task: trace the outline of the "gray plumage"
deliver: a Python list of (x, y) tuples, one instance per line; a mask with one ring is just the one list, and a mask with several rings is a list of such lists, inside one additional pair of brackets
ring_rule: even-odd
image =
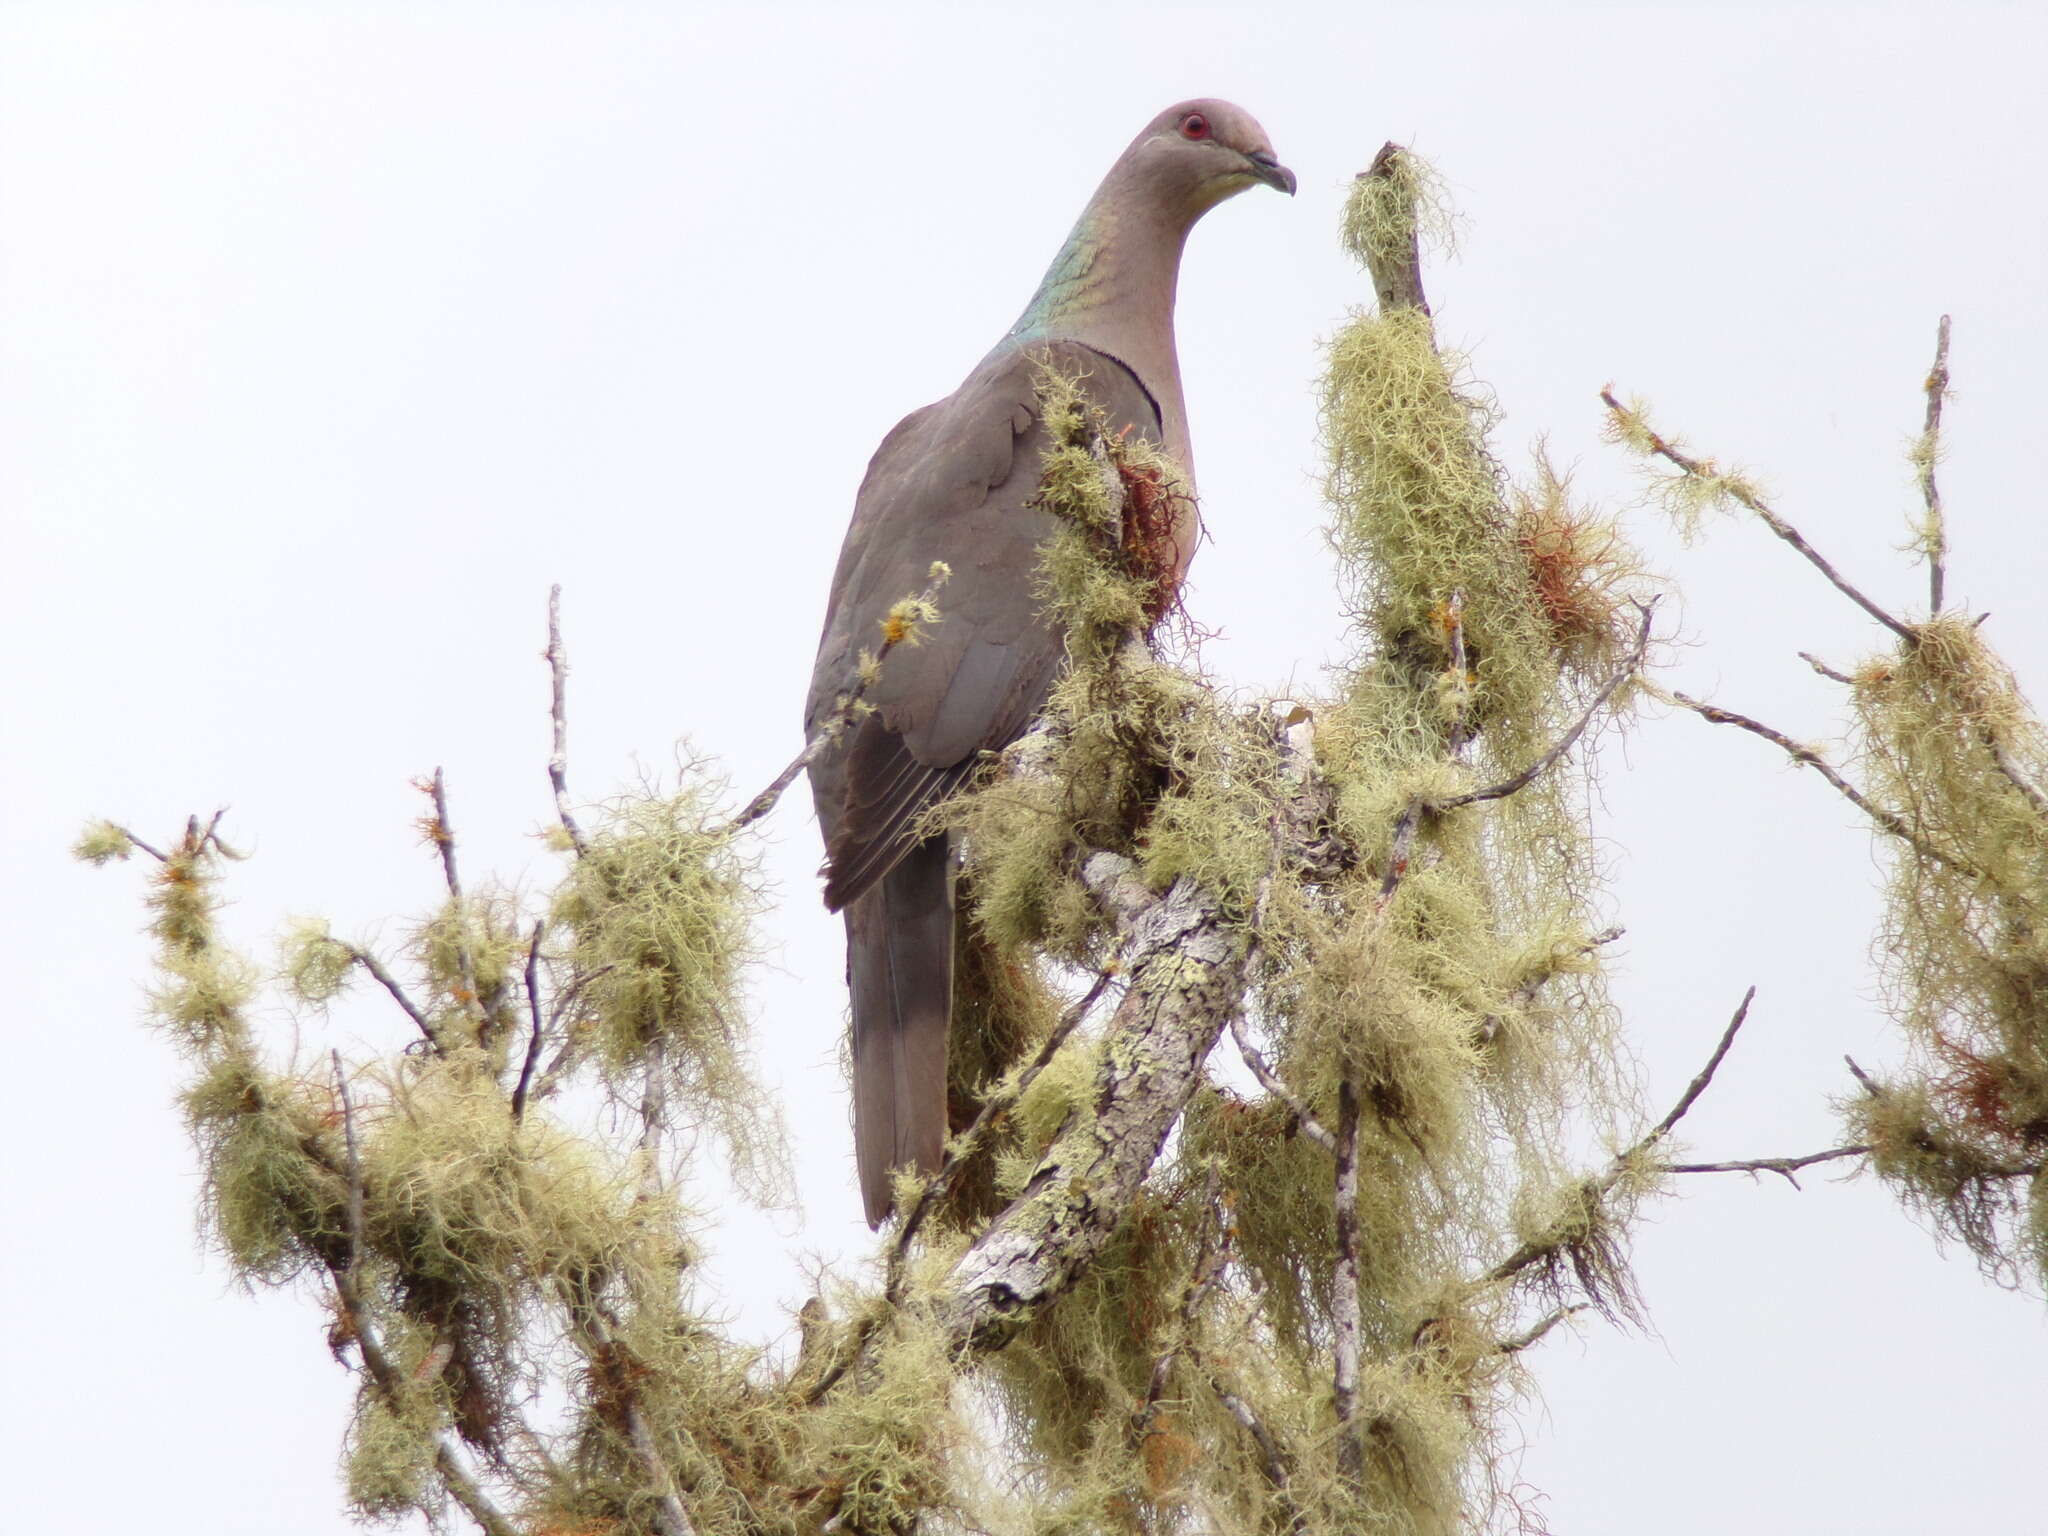
[[(896, 646), (866, 698), (873, 707), (814, 760), (809, 772), (827, 852), (825, 902), (847, 918), (856, 1154), (869, 1224), (889, 1214), (894, 1167), (938, 1168), (947, 1132), (947, 1038), (952, 1008), (953, 866), (945, 837), (915, 838), (922, 813), (965, 780), (983, 753), (1011, 742), (1041, 709), (1062, 660), (1062, 640), (1040, 615), (1032, 575), (1054, 518), (1034, 503), (1045, 440), (1034, 387), (1038, 369), (1047, 364), (1077, 375), (1112, 427), (1161, 445), (1192, 473), (1172, 326), (1181, 244), (1200, 213), (1255, 182), (1294, 190), (1254, 120), (1229, 103), (1193, 100), (1157, 116), (1112, 167), (1017, 324), (948, 398), (908, 415), (886, 436), (867, 468), (835, 574), (806, 712), (806, 733), (813, 736), (853, 681), (861, 650), (877, 650), (887, 610), (926, 586), (935, 560), (953, 571), (939, 598), (942, 617), (915, 646)], [(1175, 583), (1194, 548), (1193, 518), (1176, 531)]]

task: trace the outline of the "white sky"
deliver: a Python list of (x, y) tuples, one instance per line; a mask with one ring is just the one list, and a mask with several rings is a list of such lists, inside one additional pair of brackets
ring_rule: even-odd
[[(334, 1460), (349, 1388), (306, 1301), (240, 1298), (193, 1241), (194, 1161), (173, 1108), (174, 1056), (138, 1024), (140, 870), (78, 868), (63, 853), (82, 821), (109, 814), (154, 838), (220, 803), (256, 859), (234, 872), (231, 930), (261, 952), (287, 912), (393, 940), (437, 895), (408, 778), (445, 764), (467, 871), (546, 877), (544, 594), (562, 581), (572, 657), (572, 781), (588, 797), (667, 764), (685, 731), (749, 792), (791, 754), (826, 581), (865, 458), (898, 415), (949, 390), (1013, 316), (1107, 162), (1158, 107), (1189, 94), (1226, 94), (1258, 114), (1303, 188), (1293, 203), (1256, 190), (1214, 214), (1191, 241), (1180, 336), (1212, 540), (1195, 565), (1194, 613), (1225, 632), (1209, 660), (1246, 685), (1312, 679), (1340, 645), (1314, 479), (1316, 341), (1369, 292), (1333, 241), (1342, 187), (1388, 136), (1414, 144), (1450, 177), (1467, 219), (1462, 260), (1429, 272), (1442, 332), (1499, 392), (1511, 459), (1542, 431), (1589, 494), (1624, 496), (1627, 470), (1597, 439), (1599, 386), (1643, 390), (1700, 447), (1758, 468), (1785, 512), (1883, 602), (1911, 609), (1925, 582), (1895, 551), (1914, 497), (1902, 461), (1939, 312), (1955, 315), (1951, 584), (2026, 677), (2048, 677), (2039, 517), (2047, 28), (2038, 9), (1081, 7), (712, 11), (633, 5), (0, 7), (0, 515), (4, 515), (4, 941), (14, 986), (0, 1164), (6, 1529), (67, 1532), (164, 1531), (340, 1531)], [(1590, 1328), (1544, 1345), (1522, 1469), (1560, 1534), (2020, 1530), (2037, 1521), (2048, 1338), (2038, 1301), (1993, 1290), (1868, 1186), (1695, 1181), (1655, 1210), (1637, 1249), (1655, 1337)], [(1842, 1052), (1889, 1060), (1869, 959), (1875, 865), (1852, 811), (1750, 739), (1685, 717), (1652, 721), (1608, 757), (1603, 821), (1628, 929), (1618, 987), (1659, 1108), (1697, 1067), (1746, 983), (1761, 989), (1745, 1038), (1686, 1127), (1701, 1156), (1783, 1155), (1832, 1145)], [(800, 791), (769, 828), (767, 862), (788, 897), (757, 987), (761, 1048), (795, 1127), (808, 1224), (745, 1220), (710, 1238), (726, 1305), (762, 1337), (807, 1294), (790, 1255), (865, 1253), (835, 1054), (842, 1007), (836, 927), (815, 904), (816, 836)], [(1810, 738), (1835, 730), (1834, 700), (1793, 651), (1852, 662), (1876, 633), (1759, 528), (1729, 525), (1687, 552), (1645, 516), (1637, 529), (1685, 592), (1674, 680)], [(390, 1036), (369, 1005), (298, 1023), (305, 1050)]]

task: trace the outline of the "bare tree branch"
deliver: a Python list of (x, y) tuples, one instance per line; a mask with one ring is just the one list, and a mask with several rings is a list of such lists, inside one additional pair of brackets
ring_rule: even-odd
[(443, 770), (436, 766), (429, 788), (435, 814), (425, 830), (439, 852), (456, 928), (456, 943), (459, 973), (465, 1006), (474, 1008), (480, 1023), (488, 1025), (489, 1018), (478, 990), (470, 933), (468, 912), (457, 870), (454, 836), (448, 814)]
[(511, 1101), (511, 1113), (515, 1122), (521, 1120), (542, 1046), (543, 1030), (537, 980), (539, 949), (546, 925), (544, 920), (537, 920), (530, 940), (524, 971), (524, 982), (531, 1022), (531, 1031), (521, 1070)]
[(1479, 802), (1505, 798), (1526, 787), (1572, 748), (1618, 689), (1640, 670), (1646, 650), (1656, 603), (1654, 598), (1649, 604), (1637, 604), (1641, 619), (1636, 641), (1622, 663), (1603, 685), (1571, 728), (1538, 759), (1508, 780), (1435, 803), (1430, 809), (1440, 812)]
[(1927, 519), (1925, 538), (1929, 565), (1930, 613), (1939, 614), (1944, 606), (1945, 566), (1947, 543), (1944, 511), (1935, 475), (1939, 454), (1942, 410), (1949, 383), (1948, 357), (1951, 335), (1951, 318), (1944, 314), (1939, 320), (1935, 358), (1924, 385), (1927, 402), (1923, 433), (1914, 453)]
[(1245, 1031), (1244, 1015), (1241, 1011), (1232, 1015), (1228, 1028), (1244, 1062), (1263, 1089), (1285, 1105), (1303, 1133), (1315, 1144), (1333, 1153), (1337, 1150), (1337, 1138), (1318, 1121), (1306, 1104), (1295, 1096), (1252, 1044)]
[(1829, 666), (1809, 652), (1801, 651), (1796, 653), (1818, 674), (1833, 681), (1846, 685), (1853, 685), (1854, 678)]
[(1363, 1445), (1356, 1426), (1363, 1332), (1358, 1234), (1358, 1172), (1357, 1143), (1361, 1109), (1356, 1085), (1348, 1070), (1339, 1082), (1335, 1161), (1335, 1217), (1337, 1256), (1333, 1280), (1333, 1396), (1338, 1428), (1337, 1465), (1340, 1475), (1356, 1480), (1363, 1475)]
[(1745, 994), (1707, 1063), (1692, 1080), (1669, 1112), (1636, 1145), (1627, 1156), (1633, 1156), (1672, 1130), (1710, 1085), (1717, 1070), (1733, 1045), (1736, 1036), (1745, 1021), (1757, 989), (1752, 985)]
[(1813, 769), (1884, 831), (1910, 844), (1923, 855), (1969, 873), (1979, 873), (1969, 862), (1945, 852), (1921, 838), (1897, 816), (1875, 805), (1820, 755), (1778, 731), (1750, 717), (1696, 699), (1675, 689), (1664, 696), (1715, 724), (1733, 725), (1773, 743), (1797, 762)]
[(343, 940), (335, 940), (347, 951), (353, 962), (367, 971), (386, 991), (414, 1023), (430, 1046), (438, 1053), (445, 1051), (445, 1045), (436, 1029), (419, 1007), (414, 1003), (398, 981), (372, 952)]
[[(1815, 566), (1835, 587), (1907, 644), (1917, 642), (1917, 632), (1875, 603), (1845, 579), (1834, 566), (1813, 547), (1796, 528), (1768, 506), (1749, 488), (1738, 481), (1721, 480), (1725, 492), (1760, 518), (1779, 537)], [(1648, 424), (1621, 404), (1609, 389), (1602, 389), (1600, 397), (1617, 418), (1633, 422), (1650, 443), (1651, 451), (1677, 467), (1686, 475), (1700, 481), (1720, 480), (1710, 466), (1688, 455), (1651, 429)]]
[(550, 588), (548, 607), (548, 643), (544, 656), (550, 666), (552, 742), (548, 768), (558, 819), (578, 856), (586, 850), (585, 837), (572, 812), (566, 776), (567, 762), (566, 729), (566, 676), (568, 667), (560, 621), (561, 586), (557, 583)]
[(1498, 1353), (1511, 1355), (1524, 1351), (1542, 1340), (1549, 1332), (1572, 1316), (1591, 1309), (1589, 1303), (1573, 1303), (1555, 1309), (1527, 1329), (1500, 1342), (1497, 1347)]
[[(1755, 986), (1749, 988), (1703, 1069), (1692, 1080), (1670, 1111), (1630, 1148), (1614, 1157), (1604, 1172), (1586, 1180), (1586, 1193), (1594, 1201), (1604, 1200), (1640, 1155), (1673, 1129), (1712, 1083), (1713, 1077), (1727, 1055), (1755, 997)], [(1525, 1243), (1478, 1278), (1474, 1285), (1482, 1286), (1508, 1280), (1531, 1266), (1556, 1254), (1562, 1245), (1557, 1241), (1536, 1240)]]
[[(916, 627), (912, 625), (888, 630), (870, 659), (874, 665), (863, 667), (852, 688), (841, 694), (799, 754), (731, 820), (726, 830), (735, 832), (767, 816), (797, 777), (856, 719), (883, 663), (899, 643), (916, 643)], [(933, 563), (927, 586), (910, 601), (922, 609), (935, 609), (937, 595), (952, 573), (943, 564)]]
[(1657, 1166), (1657, 1172), (1675, 1174), (1738, 1172), (1752, 1173), (1767, 1172), (1783, 1176), (1796, 1189), (1801, 1188), (1795, 1175), (1798, 1170), (1826, 1162), (1867, 1155), (1871, 1150), (1870, 1146), (1858, 1144), (1795, 1157), (1752, 1159), (1705, 1163), (1666, 1163)]

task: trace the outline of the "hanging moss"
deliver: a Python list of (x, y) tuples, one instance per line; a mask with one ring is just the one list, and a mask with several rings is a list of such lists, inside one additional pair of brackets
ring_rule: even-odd
[(569, 936), (563, 955), (579, 1005), (575, 1033), (615, 1090), (627, 1090), (651, 1069), (666, 1081), (671, 1112), (685, 1125), (707, 1125), (718, 1133), (743, 1188), (766, 1204), (785, 1199), (788, 1181), (780, 1119), (753, 1076), (743, 1026), (742, 971), (755, 952), (752, 924), (761, 904), (754, 868), (714, 809), (714, 786), (696, 779), (671, 796), (651, 794), (618, 798), (604, 807), (553, 901), (552, 921)]

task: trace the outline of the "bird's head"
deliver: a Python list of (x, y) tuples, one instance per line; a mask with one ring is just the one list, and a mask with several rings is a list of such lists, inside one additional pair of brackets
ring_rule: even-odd
[(1248, 112), (1228, 101), (1207, 98), (1184, 101), (1162, 111), (1131, 144), (1125, 158), (1142, 166), (1145, 177), (1193, 216), (1258, 183), (1292, 195), (1296, 190), (1296, 176), (1276, 159), (1265, 131)]

